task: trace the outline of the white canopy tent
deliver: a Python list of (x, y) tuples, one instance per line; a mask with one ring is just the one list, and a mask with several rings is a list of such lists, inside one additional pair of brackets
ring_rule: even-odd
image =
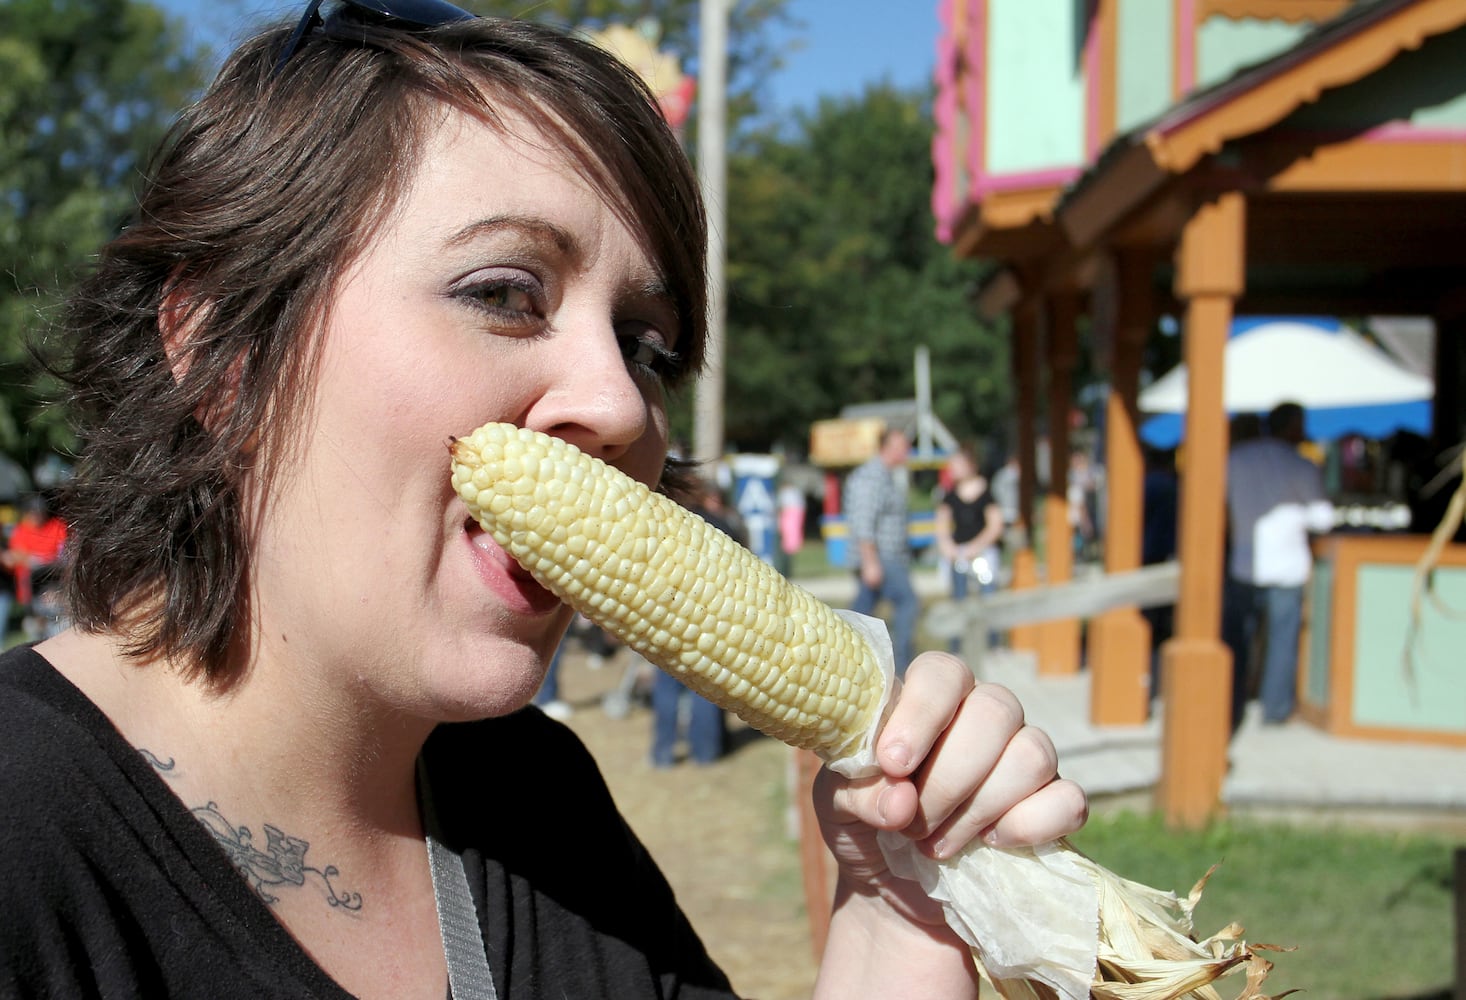
[[(1280, 402), (1296, 402), (1306, 409), (1310, 438), (1328, 439), (1352, 432), (1380, 438), (1402, 429), (1425, 433), (1429, 428), (1433, 380), (1406, 368), (1357, 332), (1333, 320), (1284, 318), (1239, 321), (1225, 350), (1224, 404), (1229, 414), (1250, 413), (1265, 414)], [(1159, 414), (1144, 424), (1141, 435), (1154, 446), (1175, 446), (1184, 434), (1183, 419), (1187, 403), (1187, 370), (1182, 363), (1140, 393), (1139, 408), (1144, 413)]]

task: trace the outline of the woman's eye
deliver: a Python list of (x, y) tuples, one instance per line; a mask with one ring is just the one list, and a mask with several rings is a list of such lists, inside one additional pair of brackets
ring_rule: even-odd
[(475, 307), (498, 319), (519, 322), (539, 317), (543, 310), (543, 294), (538, 282), (531, 275), (515, 275), (509, 276), (488, 276), (465, 284), (458, 292), (458, 296)]
[(644, 335), (624, 336), (621, 342), (623, 355), (629, 366), (649, 374), (663, 381), (675, 380), (681, 371), (681, 357), (662, 345), (660, 341)]

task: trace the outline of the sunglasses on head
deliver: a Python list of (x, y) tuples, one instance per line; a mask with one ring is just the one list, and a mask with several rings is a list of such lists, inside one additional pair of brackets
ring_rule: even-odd
[[(443, 0), (345, 0), (341, 5), (372, 13), (389, 22), (398, 22), (409, 27), (423, 29), (459, 21), (473, 19), (475, 15)], [(300, 21), (291, 35), (276, 62), (273, 73), (278, 74), (296, 52), (305, 36), (325, 23), (319, 11), (324, 0), (310, 0)]]

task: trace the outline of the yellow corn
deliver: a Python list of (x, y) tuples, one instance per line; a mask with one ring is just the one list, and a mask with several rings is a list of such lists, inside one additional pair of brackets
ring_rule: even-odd
[[(452, 485), (484, 529), (545, 587), (663, 669), (762, 732), (835, 762), (870, 740), (884, 697), (885, 676), (866, 641), (830, 609), (700, 517), (559, 439), (505, 424), (489, 424), (452, 444)], [(1212, 981), (1241, 973), (1247, 980), (1237, 1000), (1268, 1000), (1260, 987), (1272, 965), (1243, 940), (1236, 924), (1201, 942), (1193, 936), (1191, 917), (1206, 878), (1185, 899), (1120, 878), (1060, 840), (1051, 846), (1058, 861), (1041, 862), (1036, 851), (974, 848), (952, 860), (919, 862), (937, 867), (951, 900), (988, 881), (994, 866), (1018, 866), (1018, 881), (1041, 900), (1056, 888), (1049, 864), (1075, 872), (1095, 885), (1099, 946), (1093, 971), (1062, 973), (1015, 977), (989, 971), (989, 954), (978, 941), (991, 935), (973, 920), (989, 919), (995, 909), (986, 897), (947, 911), (949, 921), (971, 942), (978, 971), (1008, 1000), (1048, 1000), (1087, 994), (1094, 1000), (1219, 1000)]]
[(833, 761), (846, 754), (874, 725), (884, 687), (883, 673), (865, 641), (826, 605), (788, 582), (774, 568), (697, 515), (562, 440), (505, 424), (489, 424), (452, 445), (454, 488), (484, 529), (545, 587), (652, 662), (762, 732)]

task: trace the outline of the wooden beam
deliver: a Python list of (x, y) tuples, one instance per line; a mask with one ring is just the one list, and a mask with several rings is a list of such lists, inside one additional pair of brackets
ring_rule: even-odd
[(1302, 105), (1316, 100), (1321, 92), (1352, 83), (1383, 67), (1403, 50), (1416, 48), (1428, 37), (1458, 28), (1466, 19), (1466, 8), (1457, 0), (1421, 0), (1415, 3), (1381, 7), (1373, 22), (1362, 19), (1352, 32), (1300, 57), (1268, 64), (1267, 76), (1256, 80), (1241, 76), (1230, 88), (1225, 84), (1211, 107), (1177, 123), (1163, 122), (1144, 139), (1157, 166), (1175, 175), (1188, 171), (1204, 157), (1218, 153), (1228, 141), (1259, 132), (1275, 124)]
[[(1048, 375), (1049, 484), (1044, 500), (1044, 548), (1045, 582), (1051, 586), (1072, 580), (1074, 562), (1073, 537), (1069, 516), (1067, 482), (1070, 457), (1069, 422), (1072, 406), (1072, 374), (1078, 360), (1078, 296), (1071, 292), (1059, 292), (1046, 297), (1048, 309), (1045, 341)], [(1081, 622), (1075, 619), (1047, 621), (1039, 629), (1039, 675), (1074, 675), (1080, 670)]]
[(1166, 703), (1162, 739), (1162, 772), (1156, 800), (1168, 823), (1178, 826), (1200, 826), (1220, 810), (1220, 790), (1225, 773), (1231, 711), (1231, 656), (1220, 635), (1228, 429), (1223, 402), (1224, 355), (1236, 298), (1243, 292), (1245, 271), (1245, 200), (1233, 190), (1201, 206), (1183, 231), (1177, 258), (1176, 293), (1187, 302), (1184, 332), (1184, 357), (1189, 371), (1187, 428), (1181, 489), (1179, 553), (1182, 575), (1176, 618), (1176, 635), (1162, 650), (1162, 696)]
[(1181, 574), (1179, 563), (1171, 561), (1116, 574), (1098, 574), (1056, 585), (1045, 585), (1022, 592), (1006, 590), (959, 600), (948, 599), (932, 602), (923, 619), (923, 628), (936, 639), (956, 638), (968, 632), (1010, 628), (1019, 625), (1060, 619), (1096, 616), (1119, 606), (1154, 607), (1175, 602)]
[[(1033, 546), (1033, 514), (1037, 485), (1035, 428), (1037, 420), (1037, 396), (1040, 374), (1038, 357), (1040, 333), (1036, 300), (1030, 299), (1019, 304), (1013, 312), (1012, 343), (1013, 375), (1016, 392), (1016, 451), (1019, 464), (1019, 523), (1016, 535), (1021, 541), (1011, 558), (1011, 589), (1020, 592), (1038, 585), (1037, 559)], [(1013, 649), (1038, 654), (1039, 637), (1036, 627), (1027, 625), (1013, 628), (1009, 635), (1009, 644)]]
[[(1109, 394), (1106, 401), (1105, 461), (1107, 497), (1104, 552), (1106, 574), (1118, 574), (1139, 569), (1142, 559), (1144, 464), (1139, 433), (1138, 392), (1142, 350), (1155, 320), (1151, 275), (1155, 259), (1148, 253), (1132, 251), (1115, 255), (1116, 314)], [(1131, 605), (1112, 608), (1090, 623), (1089, 660), (1092, 675), (1090, 717), (1094, 725), (1137, 725), (1149, 716), (1151, 628), (1137, 606)]]
[(1289, 136), (1269, 137), (1261, 150), (1246, 150), (1247, 166), (1271, 166), (1264, 182), (1270, 192), (1329, 192), (1356, 193), (1389, 191), (1410, 193), (1466, 191), (1466, 138), (1392, 140), (1368, 135), (1324, 142), (1317, 137)]

